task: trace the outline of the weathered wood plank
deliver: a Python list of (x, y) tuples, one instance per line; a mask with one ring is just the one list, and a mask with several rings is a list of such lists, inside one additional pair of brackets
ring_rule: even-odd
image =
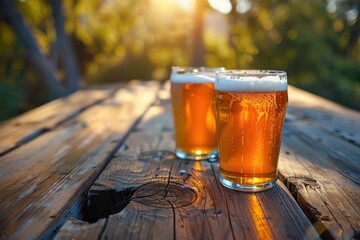
[(352, 110), (336, 103), (321, 97), (300, 89), (289, 85), (288, 91), (289, 95), (289, 102), (291, 106), (297, 106), (301, 108), (324, 109), (328, 110), (329, 112), (336, 113), (347, 118), (355, 119), (359, 120), (360, 119), (358, 111)]
[[(263, 193), (253, 194), (242, 193), (227, 189), (220, 185), (217, 179), (218, 171), (218, 163), (178, 160), (172, 153), (174, 146), (173, 134), (169, 122), (171, 115), (169, 101), (162, 100), (159, 106), (153, 106), (136, 129), (126, 141), (123, 148), (119, 151), (89, 190), (88, 213), (91, 222), (110, 214), (104, 227), (104, 232), (89, 239), (95, 239), (101, 236), (104, 239), (170, 239), (240, 239), (247, 238), (264, 239), (269, 238), (290, 239), (316, 238), (317, 234), (310, 223), (282, 183), (280, 182), (271, 190)], [(157, 122), (155, 129), (147, 122)]]
[(62, 228), (61, 232), (55, 236), (55, 240), (65, 239), (86, 240), (91, 239), (95, 236), (100, 236), (101, 233), (103, 229), (102, 229), (105, 224), (105, 219), (99, 220), (98, 222), (91, 224), (72, 218), (70, 218)]
[(360, 234), (360, 149), (359, 143), (360, 129), (360, 116), (358, 112), (352, 111), (308, 93), (292, 89), (296, 92), (289, 91), (290, 104), (285, 123), (280, 157), (279, 170), (281, 180), (285, 182), (304, 211), (313, 222), (318, 231), (324, 238), (345, 239), (359, 238)]
[(287, 112), (289, 114), (298, 121), (305, 123), (308, 125), (315, 125), (320, 130), (325, 132), (326, 134), (334, 136), (337, 138), (360, 147), (360, 116), (359, 112), (344, 107), (321, 97), (315, 95), (294, 87), (289, 86), (289, 101), (290, 105)]
[[(110, 216), (102, 236), (111, 239), (148, 238), (152, 239), (163, 238), (171, 238), (180, 239), (184, 238), (199, 239), (262, 239), (273, 238), (284, 239), (289, 238), (294, 239), (315, 238), (316, 234), (311, 224), (303, 214), (284, 186), (280, 182), (272, 191), (256, 194), (245, 194), (226, 189), (219, 184), (214, 174), (219, 171), (217, 164), (212, 165), (207, 162), (182, 161), (174, 158), (174, 154), (156, 152), (149, 152), (133, 157), (122, 155), (111, 162), (107, 178), (100, 177), (96, 182), (97, 186), (90, 189), (89, 213), (104, 210), (104, 206), (120, 205), (116, 210), (121, 212)], [(144, 135), (137, 136), (144, 141)], [(147, 170), (138, 172), (140, 167)], [(157, 153), (159, 159), (154, 159)], [(109, 189), (109, 185), (115, 186)]]
[[(58, 239), (86, 236), (90, 238), (147, 238), (196, 236), (200, 238), (211, 238), (215, 236), (234, 238), (292, 238), (293, 224), (299, 224), (295, 238), (314, 237), (313, 229), (304, 230), (308, 223), (298, 211), (280, 182), (272, 191), (239, 197), (237, 192), (225, 189), (216, 181), (217, 165), (204, 162), (192, 162), (176, 160), (170, 152), (173, 148), (171, 114), (169, 110), (168, 93), (164, 89), (158, 105), (152, 106), (108, 167), (113, 169), (106, 178), (92, 187), (107, 197), (93, 199), (90, 214), (112, 214), (106, 221), (102, 220), (92, 225), (74, 220), (68, 222), (57, 235)], [(93, 106), (80, 115), (29, 143), (0, 158), (0, 230), (2, 238), (36, 238), (40, 236), (48, 236), (47, 229), (54, 229), (71, 210), (75, 216), (81, 196), (99, 173), (107, 160), (105, 160), (127, 133), (119, 131), (116, 122), (131, 122), (126, 115), (119, 118), (117, 113), (134, 111), (135, 107), (126, 93), (120, 95), (125, 98), (119, 100), (118, 96), (100, 106)], [(312, 95), (290, 87), (289, 92), (290, 104), (285, 125), (280, 161), (280, 176), (323, 237), (340, 239), (359, 238), (360, 207), (359, 186), (359, 118), (357, 113)], [(29, 226), (26, 220), (34, 219), (45, 226)], [(275, 229), (277, 224), (290, 229), (289, 232)], [(285, 213), (287, 222), (277, 218)], [(118, 119), (108, 120), (109, 112)], [(138, 102), (140, 96), (130, 89)], [(103, 207), (117, 205), (115, 210)], [(199, 194), (200, 198), (195, 198), (193, 194)], [(243, 214), (248, 221), (243, 222)], [(84, 231), (94, 231), (90, 235)], [(185, 196), (179, 202), (179, 196)]]
[[(359, 152), (357, 158), (351, 159), (343, 157), (346, 151), (338, 153), (335, 146), (340, 142), (334, 142), (335, 145), (326, 145), (316, 140), (316, 129), (307, 130), (305, 126), (293, 126), (300, 123), (293, 123), (287, 122), (284, 129), (283, 144), (281, 152), (279, 171), (283, 179), (291, 189), (298, 200), (303, 209), (314, 222), (321, 226), (320, 231), (325, 231), (324, 236), (330, 236), (334, 238), (349, 239), (355, 236), (360, 229), (360, 214), (359, 163), (355, 164), (360, 158)], [(349, 155), (354, 155), (357, 153), (349, 151)], [(328, 146), (334, 146), (333, 149)], [(311, 130), (315, 134), (311, 134)]]
[(117, 91), (112, 98), (88, 109), (76, 117), (53, 130), (20, 147), (0, 158), (0, 228), (1, 238), (26, 239), (35, 239), (48, 236), (63, 221), (70, 211), (75, 215), (82, 197), (103, 168), (117, 147), (133, 125), (155, 100), (160, 83), (154, 82), (142, 82), (136, 81)]
[(62, 122), (78, 114), (85, 109), (109, 97), (111, 93), (121, 86), (116, 87), (118, 88), (103, 90), (93, 90), (79, 91), (67, 97), (55, 100), (42, 106), (23, 114), (0, 125), (0, 156), (17, 147), (35, 138), (45, 132), (54, 128)]

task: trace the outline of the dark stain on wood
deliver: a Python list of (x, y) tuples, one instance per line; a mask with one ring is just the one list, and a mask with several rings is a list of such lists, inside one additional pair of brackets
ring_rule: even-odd
[(88, 213), (88, 221), (91, 223), (95, 222), (99, 219), (107, 217), (109, 215), (119, 212), (128, 205), (131, 200), (131, 198), (136, 190), (137, 189), (129, 188), (122, 191), (111, 190), (110, 189), (101, 193), (101, 197), (98, 196), (97, 193), (93, 193), (88, 196), (88, 200), (93, 203), (96, 202), (97, 208), (89, 207), (86, 209), (90, 209), (91, 214)]

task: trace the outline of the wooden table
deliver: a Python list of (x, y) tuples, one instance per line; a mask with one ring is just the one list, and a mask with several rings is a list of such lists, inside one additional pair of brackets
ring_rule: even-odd
[(81, 91), (66, 98), (54, 101), (6, 122), (0, 124), (0, 223), (1, 239), (37, 239), (41, 238), (70, 239), (294, 239), (314, 239), (320, 236), (325, 239), (360, 239), (360, 114), (331, 102), (293, 87), (289, 88), (290, 105), (286, 116), (279, 167), (279, 180), (272, 190), (256, 194), (242, 193), (224, 188), (217, 180), (220, 165), (216, 162), (179, 160), (173, 155), (174, 145), (172, 117), (168, 82), (164, 83), (152, 81), (132, 81), (126, 84)]

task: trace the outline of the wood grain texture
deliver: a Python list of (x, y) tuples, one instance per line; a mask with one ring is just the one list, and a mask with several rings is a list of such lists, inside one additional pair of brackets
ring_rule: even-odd
[(289, 101), (290, 105), (288, 112), (300, 122), (310, 125), (314, 125), (329, 135), (339, 138), (359, 147), (360, 147), (360, 115), (358, 111), (349, 109), (323, 98), (297, 88), (289, 86)]
[[(172, 153), (174, 148), (171, 109), (169, 98), (169, 82), (158, 93), (159, 83), (134, 82), (101, 103), (91, 104), (75, 116), (70, 113), (67, 121), (57, 120), (46, 113), (33, 115), (35, 124), (26, 121), (32, 118), (24, 118), (24, 126), (40, 124), (40, 129), (52, 128), (44, 134), (39, 135), (0, 158), (0, 239), (33, 239), (52, 236), (52, 232), (64, 223), (69, 215), (78, 216), (84, 195), (88, 197), (87, 207), (89, 220), (96, 223), (88, 223), (73, 219), (68, 220), (56, 235), (56, 239), (145, 239), (191, 238), (202, 239), (310, 239), (319, 237), (314, 228), (326, 239), (360, 239), (360, 153), (360, 117), (358, 112), (347, 109), (329, 101), (289, 86), (290, 103), (285, 122), (279, 166), (280, 182), (271, 190), (256, 194), (245, 194), (223, 188), (217, 180), (219, 171), (217, 163), (178, 160)], [(112, 160), (92, 186), (91, 185), (109, 161), (112, 155)], [(9, 140), (17, 134), (6, 133)], [(304, 212), (314, 222), (312, 227)], [(56, 112), (56, 105), (48, 111)], [(141, 121), (133, 126), (141, 116)], [(295, 200), (289, 194), (287, 186)]]
[(117, 91), (112, 98), (91, 107), (74, 118), (51, 131), (22, 146), (0, 158), (0, 226), (1, 238), (24, 239), (36, 239), (49, 236), (54, 229), (65, 220), (67, 215), (72, 214), (76, 216), (81, 199), (107, 162), (122, 140), (135, 123), (155, 100), (160, 84), (156, 82), (143, 82), (135, 81)]
[(0, 124), (0, 156), (17, 147), (24, 144), (37, 137), (43, 133), (52, 129), (53, 129), (61, 123), (78, 114), (85, 109), (109, 97), (111, 93), (118, 88), (103, 90), (90, 90), (77, 92), (67, 97), (55, 100), (35, 109), (21, 115), (4, 123)]
[[(111, 212), (109, 208), (106, 214), (113, 213), (109, 217), (102, 234), (103, 239), (220, 239), (315, 239), (317, 235), (311, 224), (288, 192), (285, 186), (280, 181), (271, 191), (255, 194), (249, 194), (232, 191), (220, 186), (215, 175), (219, 172), (218, 165), (207, 162), (198, 162), (177, 160), (171, 152), (148, 151), (139, 155), (130, 157), (121, 156), (111, 162), (111, 169), (117, 172), (111, 171), (110, 183), (101, 177), (96, 181), (97, 185), (90, 190), (89, 212), (100, 214), (97, 210), (103, 211), (105, 206), (117, 206), (118, 213)], [(142, 174), (138, 167), (136, 161), (143, 161), (148, 158), (154, 159), (155, 154), (158, 159), (147, 161)], [(110, 184), (115, 187), (109, 189)], [(125, 162), (129, 162), (125, 168)]]
[(288, 89), (289, 97), (289, 102), (291, 106), (297, 106), (303, 108), (325, 109), (333, 113), (337, 113), (344, 116), (344, 117), (353, 119), (360, 120), (358, 111), (347, 108), (341, 105), (311, 93), (295, 87), (289, 85)]
[(304, 94), (301, 90), (290, 88), (289, 92), (290, 104), (285, 121), (279, 167), (280, 178), (288, 187), (308, 217), (313, 221), (316, 228), (323, 238), (336, 239), (360, 239), (360, 125), (360, 113), (345, 108), (326, 100), (308, 93)]
[(101, 233), (105, 224), (105, 219), (100, 220), (97, 222), (93, 224), (89, 224), (85, 222), (72, 218), (70, 218), (62, 228), (62, 231), (57, 234), (54, 239), (57, 240), (64, 239), (85, 240), (91, 239), (95, 236), (99, 236)]
[[(89, 220), (93, 221), (108, 216), (102, 233), (95, 235), (91, 239), (240, 239), (315, 239), (317, 235), (309, 220), (305, 216), (284, 185), (280, 182), (271, 190), (263, 193), (253, 194), (242, 193), (227, 189), (220, 185), (217, 179), (219, 171), (218, 163), (211, 163), (204, 161), (190, 161), (177, 159), (173, 154), (174, 144), (171, 118), (170, 103), (164, 99), (159, 104), (152, 107), (132, 133), (90, 189), (88, 196), (88, 212)], [(151, 122), (157, 122), (155, 126)]]

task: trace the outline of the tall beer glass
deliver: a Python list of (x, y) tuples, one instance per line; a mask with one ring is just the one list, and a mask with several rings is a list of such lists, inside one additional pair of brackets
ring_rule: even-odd
[(253, 192), (262, 191), (270, 188), (275, 185), (277, 177), (277, 169), (278, 159), (281, 141), (282, 129), (288, 100), (287, 89), (287, 73), (282, 71), (258, 70), (229, 70), (216, 74), (214, 97), (218, 138), (220, 171), (220, 182), (225, 186), (234, 190)]
[(213, 105), (214, 82), (215, 78), (215, 71), (224, 70), (223, 68), (207, 68), (203, 67), (199, 68), (187, 67), (173, 67), (171, 75), (171, 93), (173, 113), (175, 133), (176, 148), (175, 152), (177, 157), (184, 159), (202, 160), (203, 159), (213, 159), (217, 157), (217, 145), (216, 126)]

